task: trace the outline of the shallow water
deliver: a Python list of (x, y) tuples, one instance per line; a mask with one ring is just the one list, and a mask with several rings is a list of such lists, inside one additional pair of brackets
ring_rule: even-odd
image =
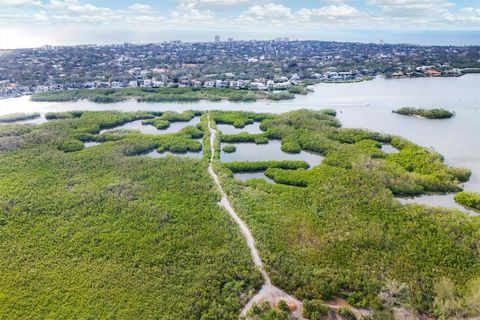
[(324, 158), (320, 155), (315, 153), (303, 151), (298, 154), (286, 153), (281, 150), (281, 141), (277, 140), (270, 140), (268, 144), (242, 143), (233, 144), (236, 146), (236, 151), (232, 153), (227, 153), (222, 150), (220, 155), (220, 159), (225, 162), (242, 161), (256, 161), (279, 160), (304, 160), (312, 167), (319, 164)]
[(95, 142), (91, 141), (92, 142), (85, 142), (84, 144), (85, 148), (89, 148), (100, 144), (99, 142)]
[(439, 206), (449, 208), (457, 209), (464, 212), (468, 213), (470, 215), (475, 216), (480, 215), (480, 211), (470, 208), (461, 205), (453, 200), (454, 194), (448, 194), (444, 195), (424, 195), (416, 197), (406, 198), (397, 198), (401, 203), (406, 204), (412, 203), (419, 204), (423, 204), (433, 206)]
[(175, 133), (188, 126), (196, 126), (200, 121), (200, 117), (194, 117), (193, 119), (187, 122), (172, 122), (169, 128), (160, 130), (149, 124), (144, 125), (142, 122), (144, 120), (135, 120), (113, 128), (103, 130), (99, 133), (103, 133), (108, 131), (124, 129), (127, 130), (137, 130), (144, 134), (150, 134), (154, 135), (170, 133)]
[(166, 155), (171, 155), (175, 156), (193, 158), (198, 159), (202, 159), (203, 155), (203, 151), (197, 152), (175, 153), (173, 153), (168, 151), (160, 153), (155, 150), (154, 150), (151, 152), (144, 155), (149, 157), (156, 158), (160, 158), (168, 156)]
[[(344, 84), (319, 84), (311, 87), (316, 91), (292, 100), (278, 101), (259, 101), (250, 103), (214, 102), (178, 103), (139, 103), (132, 100), (114, 104), (98, 104), (87, 101), (54, 103), (50, 102), (31, 102), (28, 97), (0, 99), (0, 115), (18, 112), (38, 112), (43, 113), (51, 111), (92, 110), (110, 110), (131, 111), (146, 110), (161, 111), (172, 110), (176, 111), (195, 110), (236, 110), (278, 113), (304, 108), (313, 109), (334, 108), (338, 113), (338, 117), (345, 127), (362, 128), (400, 135), (420, 145), (433, 148), (444, 156), (448, 165), (466, 167), (472, 170), (472, 177), (465, 185), (465, 190), (480, 192), (480, 93), (478, 89), (480, 82), (480, 74), (470, 74), (456, 78), (385, 79), (380, 77), (372, 81)], [(429, 120), (393, 114), (392, 110), (403, 106), (422, 107), (426, 108), (443, 107), (455, 112), (455, 117), (444, 120)], [(254, 161), (263, 156), (252, 154)]]
[(224, 124), (217, 124), (217, 129), (223, 133), (224, 134), (237, 134), (243, 132), (247, 132), (251, 134), (255, 134), (264, 132), (260, 129), (260, 124), (259, 122), (255, 122), (255, 123), (247, 125), (243, 128), (236, 128), (232, 125)]
[(235, 173), (234, 176), (235, 179), (238, 179), (242, 181), (245, 181), (249, 179), (262, 179), (269, 183), (276, 183), (272, 179), (266, 176), (265, 176), (264, 172), (248, 172), (242, 173), (244, 172), (240, 173)]
[(399, 152), (400, 150), (396, 148), (389, 144), (382, 144), (381, 150), (386, 153), (391, 154)]
[(40, 115), (42, 116), (32, 119), (17, 121), (11, 123), (20, 124), (31, 124), (36, 125), (44, 123), (48, 121), (44, 116), (45, 115)]

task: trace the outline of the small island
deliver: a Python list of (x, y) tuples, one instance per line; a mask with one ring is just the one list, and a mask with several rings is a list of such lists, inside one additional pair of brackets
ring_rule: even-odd
[(391, 112), (402, 115), (411, 116), (422, 118), (431, 119), (446, 119), (454, 117), (454, 113), (445, 109), (439, 108), (428, 109), (420, 108), (407, 107), (403, 107)]
[(139, 102), (196, 102), (204, 100), (212, 102), (226, 100), (233, 102), (252, 102), (265, 99), (276, 101), (281, 100), (294, 99), (296, 95), (306, 95), (308, 92), (305, 85), (299, 84), (290, 87), (284, 90), (269, 91), (245, 89), (221, 88), (201, 88), (179, 87), (162, 87), (158, 88), (150, 87), (125, 88), (111, 89), (84, 89), (53, 91), (36, 93), (31, 96), (31, 101), (46, 102), (61, 102), (87, 100), (97, 103), (114, 103), (134, 99)]
[(227, 144), (223, 146), (222, 150), (227, 153), (232, 153), (236, 151), (236, 146), (231, 144)]
[(468, 192), (464, 191), (456, 194), (455, 193), (454, 200), (457, 202), (465, 206), (480, 210), (480, 193), (474, 192)]
[(8, 114), (0, 116), (0, 123), (5, 123), (23, 121), (36, 119), (36, 118), (40, 117), (40, 113), (11, 113), (13, 114)]

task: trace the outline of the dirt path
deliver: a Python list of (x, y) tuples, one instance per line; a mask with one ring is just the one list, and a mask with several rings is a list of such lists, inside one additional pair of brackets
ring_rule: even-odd
[[(207, 112), (208, 125), (210, 136), (210, 142), (211, 156), (208, 168), (208, 171), (217, 186), (221, 196), (220, 205), (224, 208), (239, 227), (246, 241), (252, 257), (253, 262), (261, 274), (263, 279), (264, 283), (261, 289), (247, 304), (241, 312), (241, 316), (245, 316), (254, 303), (259, 304), (268, 301), (272, 307), (277, 305), (280, 300), (284, 300), (290, 307), (292, 311), (291, 314), (294, 318), (301, 320), (305, 320), (301, 314), (303, 303), (272, 284), (268, 274), (265, 270), (259, 253), (255, 245), (255, 240), (248, 227), (235, 211), (222, 187), (219, 179), (213, 168), (214, 155), (215, 151), (215, 141), (217, 132), (211, 126), (210, 117), (210, 113)], [(372, 311), (365, 309), (358, 309), (348, 305), (345, 300), (330, 302), (324, 302), (328, 307), (335, 310), (343, 306), (347, 307), (358, 317), (370, 315)]]
[(220, 205), (224, 208), (239, 227), (246, 241), (252, 257), (253, 262), (261, 274), (264, 282), (264, 284), (259, 292), (250, 300), (241, 313), (241, 316), (245, 316), (248, 311), (254, 303), (259, 304), (267, 301), (274, 307), (280, 300), (284, 300), (292, 309), (292, 316), (302, 320), (301, 312), (302, 303), (279, 288), (276, 287), (272, 284), (268, 274), (264, 269), (262, 261), (258, 251), (255, 245), (255, 240), (244, 221), (240, 218), (233, 208), (229, 200), (220, 183), (218, 176), (215, 172), (212, 165), (214, 159), (216, 132), (211, 126), (209, 113), (207, 113), (208, 121), (208, 126), (210, 134), (210, 139), (211, 157), (208, 169), (209, 174), (211, 175), (217, 186), (221, 196)]

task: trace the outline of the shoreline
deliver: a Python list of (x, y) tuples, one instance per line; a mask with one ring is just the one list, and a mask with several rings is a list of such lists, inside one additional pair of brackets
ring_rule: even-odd
[[(50, 94), (54, 95), (59, 94), (83, 91), (92, 92), (95, 90), (123, 90), (134, 89), (138, 90), (145, 89), (173, 89), (169, 87), (155, 88), (146, 87), (126, 88), (109, 88), (87, 89), (75, 89), (55, 91), (50, 91), (43, 93), (34, 93), (12, 96), (0, 96), (0, 100), (16, 99), (29, 96), (31, 102), (79, 102), (86, 101), (101, 104), (112, 104), (130, 101), (134, 101), (138, 103), (181, 103), (214, 102), (228, 102), (249, 103), (261, 101), (269, 101), (273, 102), (289, 100), (295, 100), (298, 95), (303, 96), (311, 94), (315, 85), (324, 84), (353, 84), (357, 83), (370, 82), (380, 78), (387, 80), (422, 79), (442, 79), (461, 78), (467, 75), (476, 74), (480, 74), (480, 72), (469, 72), (456, 76), (422, 77), (388, 77), (384, 74), (375, 76), (367, 76), (362, 79), (342, 80), (306, 80), (296, 86), (306, 90), (301, 93), (292, 93), (293, 96), (276, 99), (269, 99), (268, 95), (277, 94), (289, 94), (288, 89), (284, 90), (275, 90), (271, 91), (255, 90), (231, 89), (242, 95), (258, 95), (253, 99), (248, 98), (244, 100), (231, 100), (226, 97), (221, 98), (215, 97), (211, 99), (194, 98), (165, 100), (147, 101), (138, 100), (142, 96), (130, 96), (129, 99), (120, 99), (113, 101), (95, 101), (87, 98), (75, 99), (43, 99), (36, 100), (34, 97), (39, 94)], [(198, 91), (208, 89), (212, 91), (229, 89), (231, 88), (202, 88)], [(173, 88), (176, 89), (192, 89), (191, 87)]]

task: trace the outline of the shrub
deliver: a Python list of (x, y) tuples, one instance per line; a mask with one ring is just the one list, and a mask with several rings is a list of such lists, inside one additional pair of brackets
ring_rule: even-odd
[(166, 120), (160, 118), (156, 118), (152, 119), (143, 120), (142, 123), (143, 124), (149, 124), (160, 130), (167, 129), (169, 126), (170, 128), (170, 122), (167, 120)]
[(306, 318), (310, 320), (320, 320), (323, 316), (327, 315), (329, 310), (328, 306), (324, 304), (321, 300), (304, 300), (303, 302), (303, 306), (302, 315)]
[(300, 153), (301, 151), (301, 147), (297, 140), (294, 137), (288, 136), (282, 139), (281, 150), (285, 152), (292, 153)]
[(277, 308), (282, 311), (286, 312), (290, 312), (290, 309), (286, 301), (284, 300), (280, 300), (278, 303)]
[(40, 114), (38, 113), (29, 113), (31, 114), (25, 113), (11, 113), (13, 114), (9, 114), (0, 116), (0, 123), (5, 122), (14, 122), (18, 121), (29, 120), (34, 119), (40, 117)]
[(227, 153), (232, 153), (236, 151), (236, 146), (231, 144), (227, 144), (223, 146), (222, 150)]
[(277, 183), (294, 186), (301, 187), (306, 187), (308, 184), (308, 173), (305, 169), (291, 170), (286, 170), (275, 168), (268, 168), (265, 172), (265, 176), (266, 176), (272, 179)]
[(255, 144), (268, 144), (269, 141), (267, 137), (261, 136), (254, 139)]
[(234, 172), (248, 172), (263, 171), (269, 168), (276, 168), (288, 170), (302, 169), (308, 169), (309, 165), (307, 162), (299, 160), (283, 160), (279, 161), (260, 161), (254, 162), (244, 161), (232, 162), (224, 163), (225, 166)]
[(337, 312), (341, 316), (346, 320), (356, 320), (357, 318), (355, 315), (349, 308), (345, 307), (340, 307)]
[(307, 92), (306, 88), (305, 88), (301, 86), (293, 86), (289, 88), (288, 87), (288, 92), (292, 94), (300, 94), (304, 95), (308, 93)]
[(416, 116), (431, 119), (444, 119), (453, 117), (453, 113), (445, 109), (440, 109), (438, 108), (430, 109), (414, 108), (408, 107), (404, 107), (399, 109), (393, 111), (393, 112), (398, 114), (412, 116)]
[(295, 94), (286, 92), (275, 92), (277, 93), (272, 93), (268, 94), (267, 98), (270, 100), (276, 101), (293, 99), (295, 98)]
[(84, 112), (85, 111), (73, 111), (69, 112), (49, 112), (45, 114), (45, 118), (48, 120), (59, 119), (78, 118), (82, 116)]
[(79, 151), (83, 149), (84, 149), (84, 144), (78, 140), (74, 139), (70, 139), (70, 140), (63, 141), (58, 147), (58, 149), (63, 151), (66, 152), (72, 152)]
[(371, 318), (374, 320), (395, 320), (395, 318), (393, 312), (389, 310), (376, 310), (373, 314)]
[(455, 201), (463, 205), (474, 208), (480, 210), (480, 193), (472, 192), (462, 192), (456, 193), (454, 197)]

